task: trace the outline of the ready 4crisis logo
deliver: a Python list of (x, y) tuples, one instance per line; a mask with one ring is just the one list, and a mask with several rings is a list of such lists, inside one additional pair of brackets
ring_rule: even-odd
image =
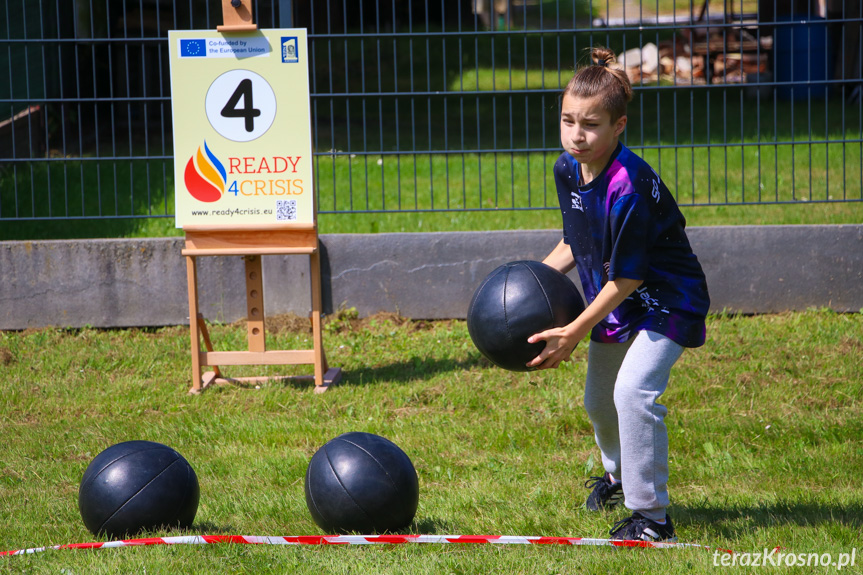
[[(304, 179), (290, 176), (297, 173), (301, 156), (228, 157), (227, 166), (212, 152), (205, 141), (189, 159), (184, 170), (184, 181), (186, 188), (192, 197), (199, 201), (209, 203), (218, 201), (226, 192), (239, 196), (296, 196), (304, 193)], [(239, 175), (231, 178), (229, 184), (229, 176)]]
[(204, 142), (204, 150), (199, 146), (196, 153), (189, 160), (184, 171), (184, 181), (187, 189), (194, 199), (204, 202), (214, 202), (219, 200), (224, 193), (227, 181), (227, 174), (224, 166)]

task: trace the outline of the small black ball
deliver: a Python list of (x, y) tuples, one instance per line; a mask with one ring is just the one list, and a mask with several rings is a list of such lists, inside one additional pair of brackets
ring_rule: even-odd
[(484, 356), (497, 366), (512, 371), (528, 371), (526, 364), (537, 356), (545, 346), (545, 342), (527, 343), (527, 337), (554, 327), (562, 327), (572, 322), (584, 311), (584, 302), (574, 283), (564, 274), (541, 262), (527, 260), (510, 262), (495, 269), (487, 276), (474, 293), (468, 309), (467, 324), (470, 336), (475, 345)]
[(128, 441), (111, 446), (95, 457), (85, 471), (80, 484), (78, 502), (84, 524), (93, 534), (119, 538), (145, 530), (157, 530), (164, 527), (190, 527), (196, 514), (199, 500), (199, 484), (194, 470), (178, 452), (168, 446), (148, 441)]
[(308, 508), (316, 524), (328, 533), (373, 533), (396, 532), (410, 526), (418, 507), (419, 487), (417, 474), (409, 457), (392, 441), (377, 435), (361, 432), (349, 432), (341, 435), (329, 441), (316, 452), (310, 461), (305, 478), (305, 495)]

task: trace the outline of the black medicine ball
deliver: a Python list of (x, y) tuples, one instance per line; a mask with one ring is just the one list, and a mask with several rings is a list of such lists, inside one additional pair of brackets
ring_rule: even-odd
[(536, 261), (515, 261), (502, 265), (491, 272), (479, 286), (472, 297), (467, 316), (467, 323), (470, 336), (479, 351), (495, 365), (511, 371), (528, 371), (526, 364), (537, 356), (545, 346), (545, 342), (527, 343), (527, 337), (554, 327), (562, 327), (570, 323), (584, 311), (584, 303), (576, 286), (566, 275), (547, 265)]
[(307, 506), (316, 524), (328, 533), (341, 533), (356, 532), (362, 534), (396, 532), (410, 526), (418, 507), (419, 487), (416, 471), (409, 457), (392, 441), (377, 435), (361, 432), (351, 432), (340, 435), (323, 445), (311, 458), (305, 477), (305, 493)]
[(145, 530), (157, 530), (164, 527), (189, 527), (193, 522), (199, 502), (199, 484), (194, 470), (178, 452), (168, 446), (148, 441), (128, 441), (111, 446), (95, 457), (85, 471), (80, 484), (78, 502), (84, 524), (93, 534), (119, 538)]

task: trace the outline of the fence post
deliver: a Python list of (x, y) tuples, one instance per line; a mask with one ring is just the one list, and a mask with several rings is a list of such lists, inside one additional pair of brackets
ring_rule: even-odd
[(282, 28), (293, 28), (293, 4), (292, 0), (279, 0), (279, 26)]

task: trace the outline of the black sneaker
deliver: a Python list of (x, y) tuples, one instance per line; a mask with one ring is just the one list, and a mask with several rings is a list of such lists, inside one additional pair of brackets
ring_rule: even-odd
[(624, 495), (621, 482), (613, 483), (607, 471), (602, 477), (591, 477), (585, 483), (585, 487), (593, 489), (585, 504), (586, 508), (591, 511), (598, 511), (612, 507), (623, 501)]
[(618, 540), (655, 542), (667, 542), (672, 543), (677, 542), (677, 537), (670, 517), (666, 514), (666, 524), (660, 524), (644, 516), (638, 512), (634, 512), (632, 516), (616, 523), (610, 532), (611, 539)]

